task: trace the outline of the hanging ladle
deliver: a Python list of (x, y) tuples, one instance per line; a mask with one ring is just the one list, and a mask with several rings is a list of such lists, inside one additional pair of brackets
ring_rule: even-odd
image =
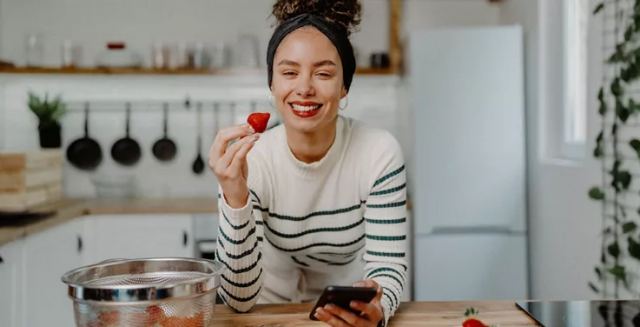
[(201, 155), (202, 149), (202, 141), (201, 134), (202, 124), (201, 119), (202, 105), (199, 101), (196, 106), (197, 106), (197, 155), (192, 165), (192, 171), (196, 174), (201, 174), (204, 170), (205, 163)]

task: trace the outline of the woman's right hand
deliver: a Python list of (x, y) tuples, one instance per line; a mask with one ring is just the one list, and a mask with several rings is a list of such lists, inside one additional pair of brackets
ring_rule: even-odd
[[(248, 167), (246, 159), (247, 154), (251, 149), (259, 137), (248, 124), (233, 126), (220, 130), (217, 134), (210, 149), (208, 165), (216, 176), (221, 187), (225, 198), (228, 204), (233, 208), (240, 208), (246, 205), (249, 196), (248, 177)], [(230, 145), (228, 143), (237, 139), (237, 141)]]

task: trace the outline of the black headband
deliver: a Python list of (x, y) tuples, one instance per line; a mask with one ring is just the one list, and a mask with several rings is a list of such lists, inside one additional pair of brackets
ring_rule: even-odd
[(270, 88), (271, 86), (273, 71), (273, 62), (276, 50), (281, 42), (288, 34), (301, 27), (310, 25), (314, 27), (324, 34), (333, 44), (336, 48), (341, 59), (343, 68), (343, 79), (345, 88), (348, 91), (355, 72), (356, 64), (352, 46), (349, 40), (347, 30), (338, 24), (332, 23), (321, 17), (316, 15), (306, 13), (291, 18), (280, 24), (275, 30), (269, 42), (267, 52), (268, 84)]

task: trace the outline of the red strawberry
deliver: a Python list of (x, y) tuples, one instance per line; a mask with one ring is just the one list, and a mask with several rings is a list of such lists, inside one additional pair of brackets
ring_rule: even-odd
[(267, 126), (268, 121), (270, 117), (270, 113), (266, 112), (262, 113), (263, 112), (257, 112), (250, 114), (247, 119), (247, 121), (257, 133), (261, 133), (264, 132)]
[(481, 321), (474, 318), (471, 318), (467, 319), (463, 322), (462, 327), (487, 327), (487, 325), (486, 325), (482, 322)]

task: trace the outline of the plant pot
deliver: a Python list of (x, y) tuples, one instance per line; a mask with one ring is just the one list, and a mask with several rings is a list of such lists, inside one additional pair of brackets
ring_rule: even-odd
[(40, 123), (38, 127), (40, 144), (41, 148), (61, 148), (61, 126), (56, 122), (52, 123)]

